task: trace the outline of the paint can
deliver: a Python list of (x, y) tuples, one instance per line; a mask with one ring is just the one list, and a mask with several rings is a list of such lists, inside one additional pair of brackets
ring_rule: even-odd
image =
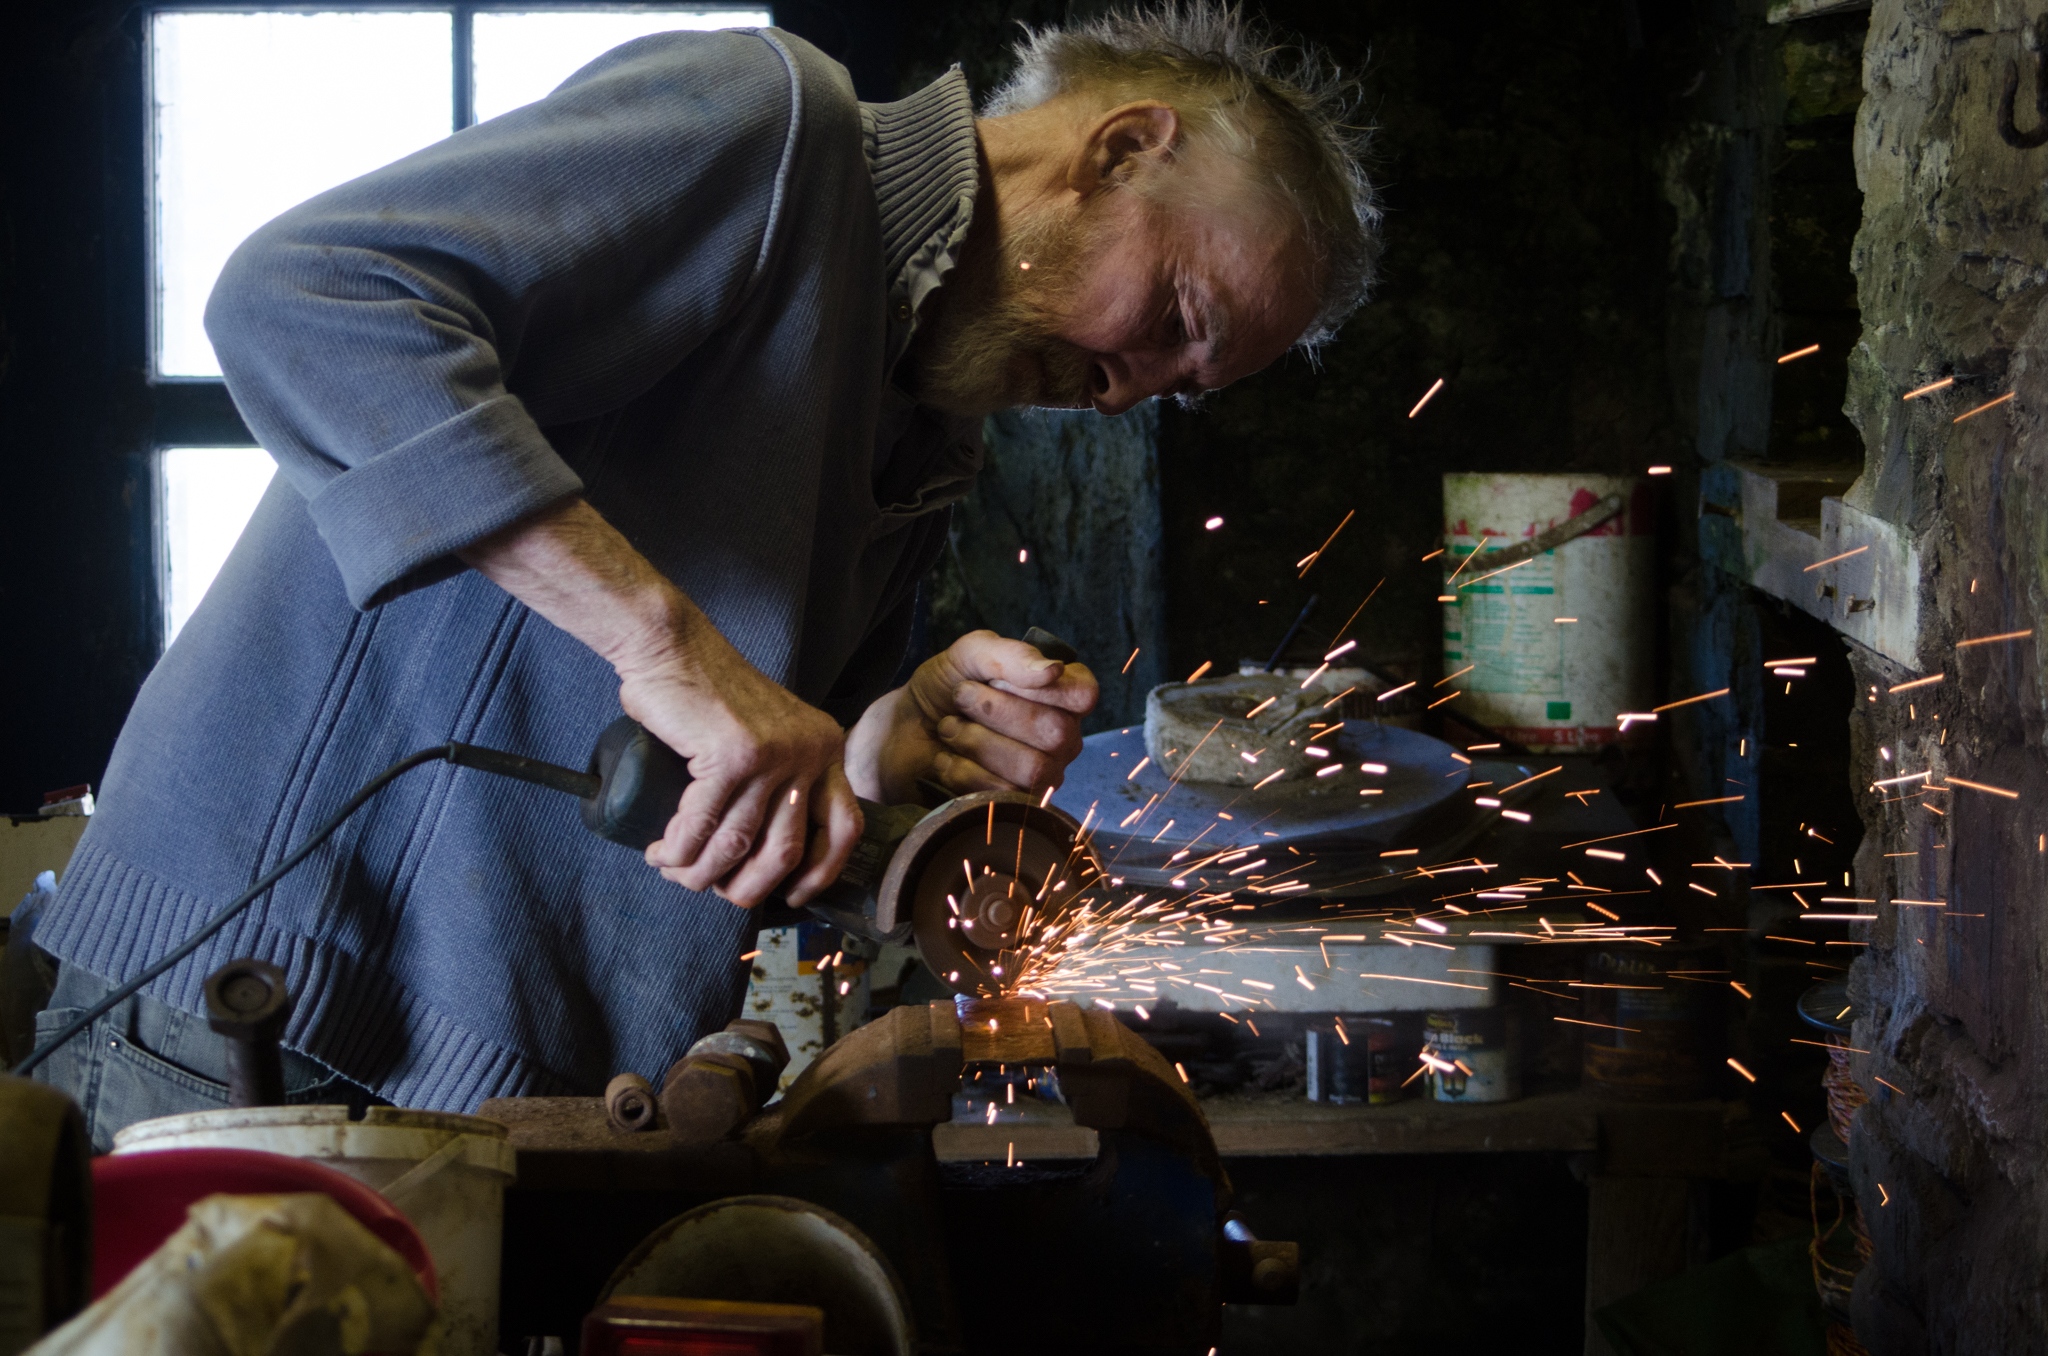
[(1306, 1034), (1306, 1076), (1308, 1100), (1332, 1104), (1389, 1103), (1406, 1096), (1401, 1081), (1412, 1071), (1413, 1058), (1404, 1058), (1404, 1048), (1412, 1057), (1413, 1043), (1401, 1040), (1400, 1014), (1355, 1014), (1312, 1024)]
[(1590, 952), (1585, 969), (1586, 987), (1579, 987), (1586, 1026), (1581, 1085), (1588, 1093), (1615, 1101), (1691, 1101), (1708, 1095), (1719, 1063), (1715, 1056), (1720, 1031), (1726, 964), (1718, 945), (1656, 946), (1617, 945)]
[(1432, 1100), (1469, 1103), (1513, 1101), (1520, 1096), (1519, 1030), (1513, 1009), (1505, 1006), (1431, 1011), (1424, 1017), (1423, 1050), (1430, 1058), (1425, 1078)]
[[(1444, 672), (1458, 695), (1455, 712), (1537, 753), (1571, 753), (1597, 748), (1620, 739), (1619, 713), (1647, 710), (1652, 695), (1651, 636), (1654, 570), (1651, 486), (1645, 478), (1583, 475), (1503, 475), (1451, 473), (1444, 476), (1443, 631)], [(1565, 523), (1617, 496), (1621, 509), (1580, 536), (1493, 573), (1486, 557)]]

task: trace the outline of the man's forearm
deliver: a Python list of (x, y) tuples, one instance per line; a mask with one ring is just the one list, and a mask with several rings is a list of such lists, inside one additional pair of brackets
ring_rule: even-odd
[(460, 558), (551, 623), (579, 640), (622, 672), (661, 659), (688, 659), (692, 644), (717, 635), (705, 615), (585, 500), (578, 497), (563, 500), (461, 550)]
[(562, 501), (460, 551), (461, 559), (609, 662), (620, 678), (619, 705), (688, 762), (692, 777), (662, 837), (647, 847), (647, 861), (669, 879), (694, 890), (714, 889), (749, 908), (780, 884), (798, 905), (835, 879), (861, 832), (861, 813), (843, 774), (844, 738), (835, 721), (761, 674), (720, 634), (707, 617), (584, 500)]

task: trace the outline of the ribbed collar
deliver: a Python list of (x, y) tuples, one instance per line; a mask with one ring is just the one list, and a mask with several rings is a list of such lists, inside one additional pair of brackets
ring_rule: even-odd
[(907, 343), (920, 305), (951, 270), (972, 219), (980, 175), (973, 100), (965, 77), (956, 66), (925, 88), (898, 102), (861, 105), (865, 144), (878, 206), (889, 302), (891, 362)]

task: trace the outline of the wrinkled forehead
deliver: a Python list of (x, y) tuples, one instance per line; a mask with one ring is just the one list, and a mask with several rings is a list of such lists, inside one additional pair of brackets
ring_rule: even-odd
[(1182, 262), (1190, 285), (1208, 312), (1209, 367), (1219, 386), (1264, 368), (1298, 342), (1312, 326), (1319, 308), (1318, 275), (1314, 253), (1298, 221), (1290, 221), (1285, 214), (1257, 205), (1250, 207), (1224, 206), (1185, 220), (1180, 233), (1186, 249)]

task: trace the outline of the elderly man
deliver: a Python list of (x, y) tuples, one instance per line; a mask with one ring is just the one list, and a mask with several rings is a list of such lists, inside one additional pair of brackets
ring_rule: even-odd
[(1020, 72), (979, 121), (957, 70), (899, 104), (858, 104), (842, 68), (778, 30), (656, 35), (609, 52), (548, 97), (316, 198), (256, 232), (226, 268), (207, 316), (233, 395), (282, 471), (203, 605), (142, 689), (108, 771), (102, 806), (37, 937), (63, 960), (47, 1033), (171, 948), (397, 756), (451, 738), (575, 764), (621, 707), (686, 758), (696, 779), (644, 863), (588, 835), (554, 794), (446, 766), (397, 782), (210, 944), (42, 1066), (86, 1104), (96, 1141), (139, 1118), (222, 1104), (219, 1053), (199, 1013), (202, 977), (234, 955), (284, 966), (296, 997), (286, 1078), (294, 1100), (367, 1099), (462, 1111), (493, 1095), (590, 1093), (620, 1068), (653, 1073), (737, 1010), (754, 923), (751, 907), (781, 883), (798, 903), (832, 880), (860, 831), (859, 796), (897, 802), (923, 777), (957, 791), (1056, 785), (1096, 693), (1089, 673), (985, 632), (962, 639), (894, 692), (914, 592), (980, 462), (979, 417), (1022, 403), (1120, 412), (1147, 398), (1216, 389), (1329, 332), (1361, 299), (1374, 257), (1372, 204), (1328, 76), (1279, 70), (1272, 43), (1224, 9), (1201, 4), (1034, 34), (1019, 48)]

